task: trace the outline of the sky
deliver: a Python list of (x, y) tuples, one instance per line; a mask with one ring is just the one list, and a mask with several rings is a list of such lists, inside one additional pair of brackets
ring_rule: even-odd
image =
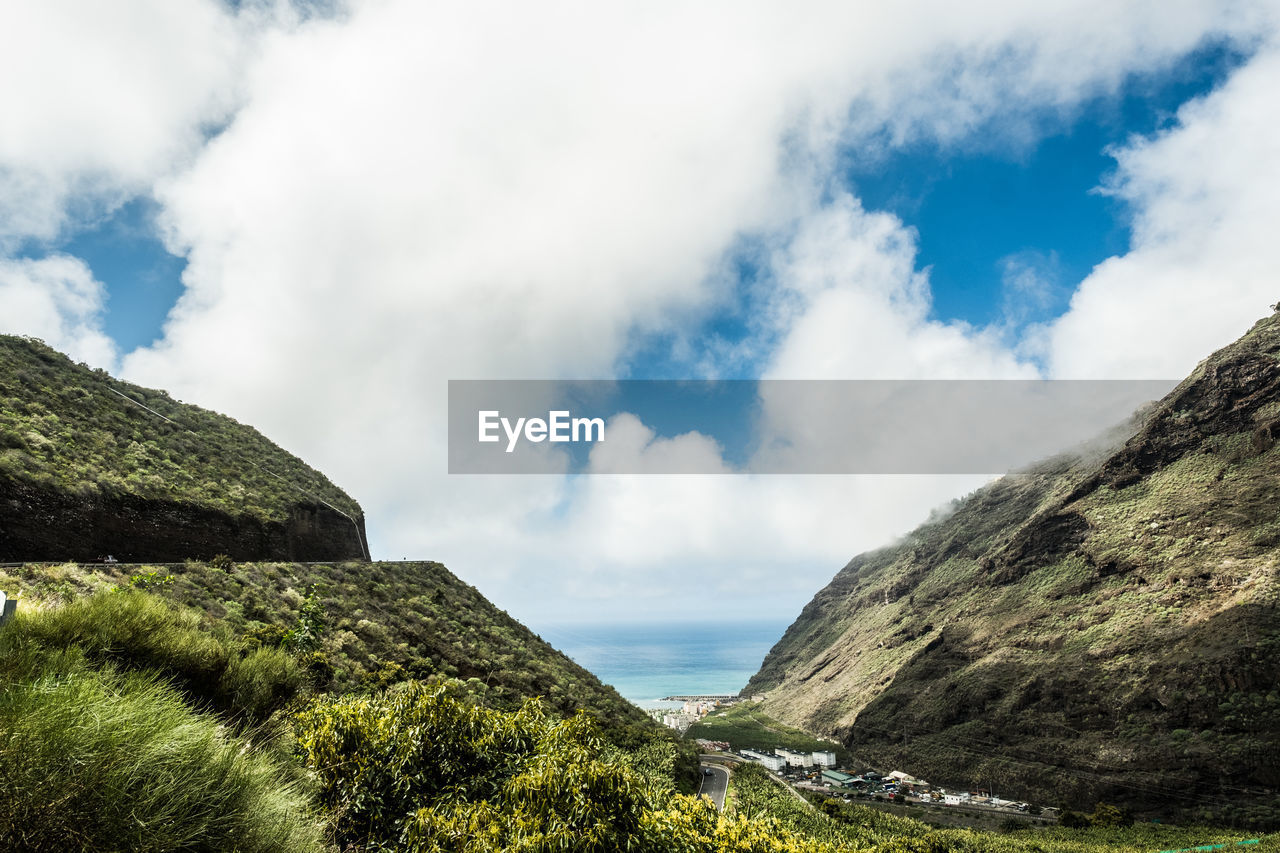
[[(938, 506), (981, 485), (982, 476), (749, 476), (713, 437), (679, 433), (634, 417), (598, 467), (574, 476), (451, 476), (446, 472), (447, 384), (450, 379), (1176, 379), (1271, 310), (1280, 258), (1280, 3), (1257, 0), (834, 3), (510, 3), (453, 5), (387, 0), (292, 4), (286, 0), (51, 0), (0, 7), (0, 332), (38, 336), (77, 359), (249, 423), (326, 474), (363, 504), (374, 557), (437, 559), (527, 624), (790, 617), (852, 556), (907, 532)], [(675, 452), (700, 454), (724, 476), (614, 475)], [(767, 397), (758, 406), (777, 430), (797, 428), (795, 415)]]

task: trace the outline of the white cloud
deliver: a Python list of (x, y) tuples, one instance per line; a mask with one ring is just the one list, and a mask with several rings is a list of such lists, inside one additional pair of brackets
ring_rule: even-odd
[(766, 376), (779, 379), (859, 378), (868, 379), (1033, 378), (1037, 370), (1016, 360), (993, 331), (974, 329), (963, 323), (944, 323), (929, 319), (931, 296), (927, 276), (916, 269), (915, 234), (890, 214), (866, 212), (854, 198), (844, 195), (806, 216), (790, 243), (774, 257), (772, 274), (778, 326), (785, 330)]
[(64, 255), (54, 255), (38, 260), (11, 260), (0, 258), (0, 323), (0, 333), (19, 334), (41, 338), (49, 345), (95, 367), (110, 369), (115, 366), (116, 354), (114, 343), (102, 331), (101, 318), (104, 307), (105, 290), (81, 260)]
[(1151, 139), (1138, 139), (1116, 153), (1119, 168), (1109, 190), (1132, 206), (1134, 213), (1133, 250), (1100, 264), (1075, 292), (1069, 312), (1045, 331), (1043, 342), (1054, 375), (1065, 377), (1180, 377), (1211, 352), (1237, 338), (1280, 297), (1275, 271), (1280, 267), (1280, 246), (1275, 237), (1280, 215), (1280, 107), (1275, 96), (1280, 77), (1280, 47), (1272, 43), (1256, 55), (1220, 89), (1181, 108), (1176, 125)]
[(148, 192), (155, 179), (197, 151), (205, 124), (225, 118), (236, 97), (235, 71), (244, 41), (228, 8), (214, 0), (123, 0), (107, 4), (84, 0), (43, 0), (37, 3), (7, 3), (0, 6), (0, 127), (0, 248), (26, 238), (52, 240), (70, 218), (96, 215), (131, 196)]
[[(735, 240), (748, 233), (776, 248), (768, 274), (776, 291), (753, 358), (767, 353), (770, 376), (1007, 376), (1031, 372), (992, 332), (930, 320), (927, 280), (916, 267), (914, 234), (831, 186), (841, 145), (872, 157), (879, 146), (924, 140), (964, 146), (995, 117), (1022, 122), (995, 144), (1016, 144), (1038, 110), (1069, 110), (1133, 73), (1163, 68), (1208, 38), (1257, 32), (1268, 4), (1223, 2), (795, 4), (510, 4), (502, 9), (386, 0), (353, 4), (341, 17), (244, 33), (244, 22), (213, 3), (132, 4), (70, 18), (65, 5), (0, 21), (0, 72), (35, 68), (33, 95), (1, 95), (0, 169), (14, 203), (0, 203), (0, 235), (54, 235), (73, 204), (153, 190), (163, 205), (168, 245), (189, 257), (184, 293), (159, 344), (126, 357), (126, 374), (254, 424), (331, 475), (364, 502), (378, 555), (439, 557), (505, 606), (567, 608), (577, 599), (673, 601), (711, 589), (760, 605), (760, 589), (775, 582), (795, 589), (788, 614), (850, 554), (902, 529), (965, 483), (795, 478), (445, 477), (443, 392), (447, 378), (611, 377), (637, 333), (681, 327), (725, 297), (716, 269)], [(635, 423), (630, 454), (713, 451), (695, 440), (655, 445)], [(199, 127), (234, 107), (227, 129), (200, 148)]]

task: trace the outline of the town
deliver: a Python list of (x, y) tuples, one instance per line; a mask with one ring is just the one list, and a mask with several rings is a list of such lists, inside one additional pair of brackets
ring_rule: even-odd
[[(987, 790), (956, 790), (938, 787), (901, 770), (882, 772), (875, 769), (839, 766), (838, 754), (832, 750), (802, 750), (776, 745), (769, 749), (736, 747), (730, 741), (694, 738), (702, 753), (709, 759), (722, 758), (727, 763), (749, 762), (760, 764), (780, 782), (802, 792), (849, 800), (858, 797), (886, 803), (946, 806), (959, 810), (990, 814), (1000, 813), (1048, 822), (1056, 821), (1059, 809), (1002, 798)], [(665, 725), (683, 732), (710, 714), (722, 715), (727, 709), (748, 700), (732, 695), (665, 696), (666, 701), (684, 701), (680, 710), (654, 710), (649, 712)], [(764, 697), (756, 696), (749, 701), (758, 701)]]

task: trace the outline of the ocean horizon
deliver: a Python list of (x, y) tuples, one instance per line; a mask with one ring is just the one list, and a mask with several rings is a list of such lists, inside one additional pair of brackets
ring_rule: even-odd
[(635, 704), (647, 709), (680, 704), (665, 702), (662, 697), (673, 695), (736, 694), (743, 688), (788, 626), (790, 621), (758, 620), (717, 623), (704, 622), (596, 624), (560, 624), (541, 627), (539, 635)]

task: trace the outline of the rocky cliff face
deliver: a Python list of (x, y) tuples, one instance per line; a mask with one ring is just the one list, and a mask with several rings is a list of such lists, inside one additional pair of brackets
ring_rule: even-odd
[(237, 560), (321, 560), (368, 559), (360, 506), (322, 475), (251, 428), (218, 414), (176, 401), (163, 392), (131, 385), (76, 363), (37, 341), (0, 335), (0, 561), (94, 560), (109, 554), (120, 560), (169, 562), (225, 554)]
[(0, 562), (64, 561), (93, 562), (108, 554), (122, 562), (179, 562), (186, 559), (209, 559), (221, 553), (241, 561), (271, 560), (292, 561), (368, 559), (362, 518), (354, 521), (324, 506), (298, 504), (291, 507), (286, 520), (265, 520), (249, 515), (235, 516), (197, 505), (131, 496), (82, 496), (11, 481), (0, 481)]
[(946, 520), (920, 528), (898, 545), (854, 558), (809, 604), (767, 658), (746, 691), (769, 691), (765, 709), (784, 721), (840, 738), (871, 765), (895, 765), (940, 784), (993, 786), (1006, 795), (1086, 806), (1101, 798), (1155, 813), (1203, 813), (1268, 823), (1280, 819), (1280, 463), (1280, 318), (1272, 317), (1200, 365), (1186, 381), (1144, 415), (1129, 441), (1099, 461), (1062, 458), (999, 481), (969, 497)]

